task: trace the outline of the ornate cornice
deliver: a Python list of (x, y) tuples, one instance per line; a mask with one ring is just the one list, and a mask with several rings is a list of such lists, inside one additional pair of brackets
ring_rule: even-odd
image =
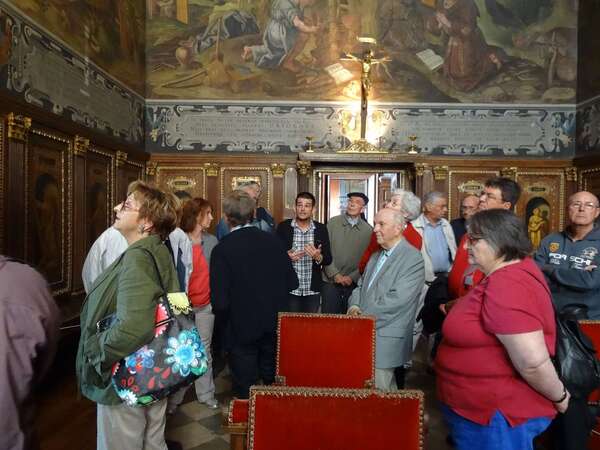
[(207, 178), (208, 177), (218, 177), (220, 168), (218, 164), (216, 163), (205, 163), (204, 166)]
[(285, 164), (278, 163), (275, 163), (271, 164), (271, 171), (274, 178), (283, 178), (286, 170)]
[(11, 139), (25, 142), (28, 137), (28, 132), (31, 127), (32, 122), (31, 118), (21, 115), (17, 115), (13, 113), (9, 113), (7, 117), (7, 135), (9, 139)]
[(118, 167), (122, 167), (126, 162), (128, 158), (128, 154), (126, 152), (118, 151), (117, 151), (115, 157), (116, 155), (116, 166)]
[(147, 162), (145, 170), (147, 176), (155, 176), (158, 168), (158, 163), (156, 162)]
[(564, 169), (566, 180), (566, 181), (571, 182), (576, 182), (578, 178), (578, 171), (576, 167), (568, 167)]
[(434, 166), (433, 169), (434, 180), (438, 181), (442, 181), (447, 179), (448, 177), (448, 170), (449, 172), (448, 166)]
[(517, 167), (505, 167), (500, 170), (500, 174), (502, 177), (509, 178), (513, 180), (517, 179), (516, 178), (517, 172)]
[(311, 167), (311, 162), (309, 161), (297, 161), (296, 164), (298, 171), (299, 174), (303, 176), (307, 176), (309, 171)]
[(84, 137), (75, 134), (73, 142), (73, 154), (76, 156), (85, 156), (90, 147), (90, 140)]
[(416, 163), (415, 166), (416, 175), (417, 177), (421, 177), (423, 176), (425, 172), (429, 170), (429, 165), (426, 163)]

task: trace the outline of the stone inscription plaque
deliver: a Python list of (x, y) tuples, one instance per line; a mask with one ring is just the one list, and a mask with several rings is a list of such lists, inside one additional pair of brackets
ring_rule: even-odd
[[(407, 136), (416, 134), (419, 151), (424, 154), (453, 155), (537, 156), (554, 154), (563, 157), (574, 153), (574, 109), (569, 106), (538, 108), (482, 109), (463, 105), (459, 108), (404, 108), (380, 105), (373, 108), (372, 116), (378, 128), (376, 133), (369, 129), (367, 135), (371, 142), (393, 152), (402, 153), (407, 151), (410, 141)], [(308, 135), (313, 138), (313, 146), (318, 151), (336, 151), (348, 145), (347, 120), (350, 109), (347, 105), (315, 106), (184, 105), (150, 101), (146, 113), (148, 135), (146, 141), (148, 150), (162, 151), (166, 149), (179, 150), (266, 152), (298, 152), (306, 148)]]

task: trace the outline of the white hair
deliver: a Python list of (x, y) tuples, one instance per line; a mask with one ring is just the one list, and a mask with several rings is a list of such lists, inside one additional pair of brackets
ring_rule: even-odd
[(398, 196), (402, 196), (402, 208), (401, 208), (406, 216), (406, 220), (409, 221), (415, 220), (421, 213), (421, 200), (412, 192), (407, 190), (401, 189), (394, 189), (392, 192), (392, 198)]

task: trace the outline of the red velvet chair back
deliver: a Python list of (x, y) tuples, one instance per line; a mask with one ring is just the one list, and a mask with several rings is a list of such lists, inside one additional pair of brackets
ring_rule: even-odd
[[(583, 333), (590, 338), (597, 352), (600, 352), (600, 321), (592, 320), (583, 320), (579, 322), (580, 328)], [(591, 393), (588, 400), (591, 402), (596, 402), (600, 401), (600, 388)], [(598, 353), (597, 356), (600, 356)]]
[(423, 391), (407, 391), (385, 392), (367, 389), (335, 389), (303, 388), (279, 386), (251, 387), (250, 402), (248, 450), (305, 450), (309, 449), (330, 450), (381, 450), (386, 449), (409, 450), (419, 450), (423, 448)]
[(374, 387), (375, 327), (374, 317), (354, 317), (343, 315), (287, 313), (279, 314), (278, 332), (276, 380), (278, 384), (289, 386), (327, 387), (338, 388), (357, 388)]

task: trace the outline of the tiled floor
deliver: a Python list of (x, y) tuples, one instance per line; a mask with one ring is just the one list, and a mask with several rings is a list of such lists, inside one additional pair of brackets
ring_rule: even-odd
[[(184, 402), (179, 408), (174, 415), (168, 418), (166, 435), (168, 440), (176, 441), (186, 450), (220, 450), (229, 448), (229, 443), (228, 435), (224, 434), (221, 428), (222, 416), (222, 410), (211, 410), (196, 401), (194, 390), (190, 388), (186, 394)], [(446, 443), (446, 429), (439, 412), (435, 398), (435, 378), (427, 372), (424, 360), (424, 349), (420, 347), (415, 356), (414, 364), (407, 377), (407, 388), (424, 390), (426, 397), (426, 410), (429, 417), (427, 435), (425, 440), (427, 449), (436, 450), (445, 450), (452, 449)], [(217, 396), (222, 405), (227, 405), (231, 397), (231, 388), (230, 377), (226, 369), (216, 378)]]
[[(41, 450), (95, 450), (95, 404), (78, 396), (74, 372), (74, 349), (67, 346), (65, 354), (58, 355), (57, 365), (39, 398), (39, 410), (38, 431), (41, 442)], [(184, 401), (177, 411), (167, 419), (166, 438), (177, 442), (186, 450), (229, 450), (229, 437), (221, 430), (222, 410), (212, 410), (196, 401), (194, 389), (190, 388), (186, 394)], [(426, 400), (426, 411), (429, 417), (428, 430), (425, 439), (425, 448), (429, 450), (450, 450), (445, 441), (446, 430), (441, 418), (435, 397), (435, 381), (433, 376), (427, 373), (424, 361), (425, 350), (420, 346), (415, 356), (414, 365), (407, 377), (407, 388), (424, 390)], [(225, 368), (216, 379), (217, 397), (223, 407), (227, 406), (232, 395), (230, 376)]]

